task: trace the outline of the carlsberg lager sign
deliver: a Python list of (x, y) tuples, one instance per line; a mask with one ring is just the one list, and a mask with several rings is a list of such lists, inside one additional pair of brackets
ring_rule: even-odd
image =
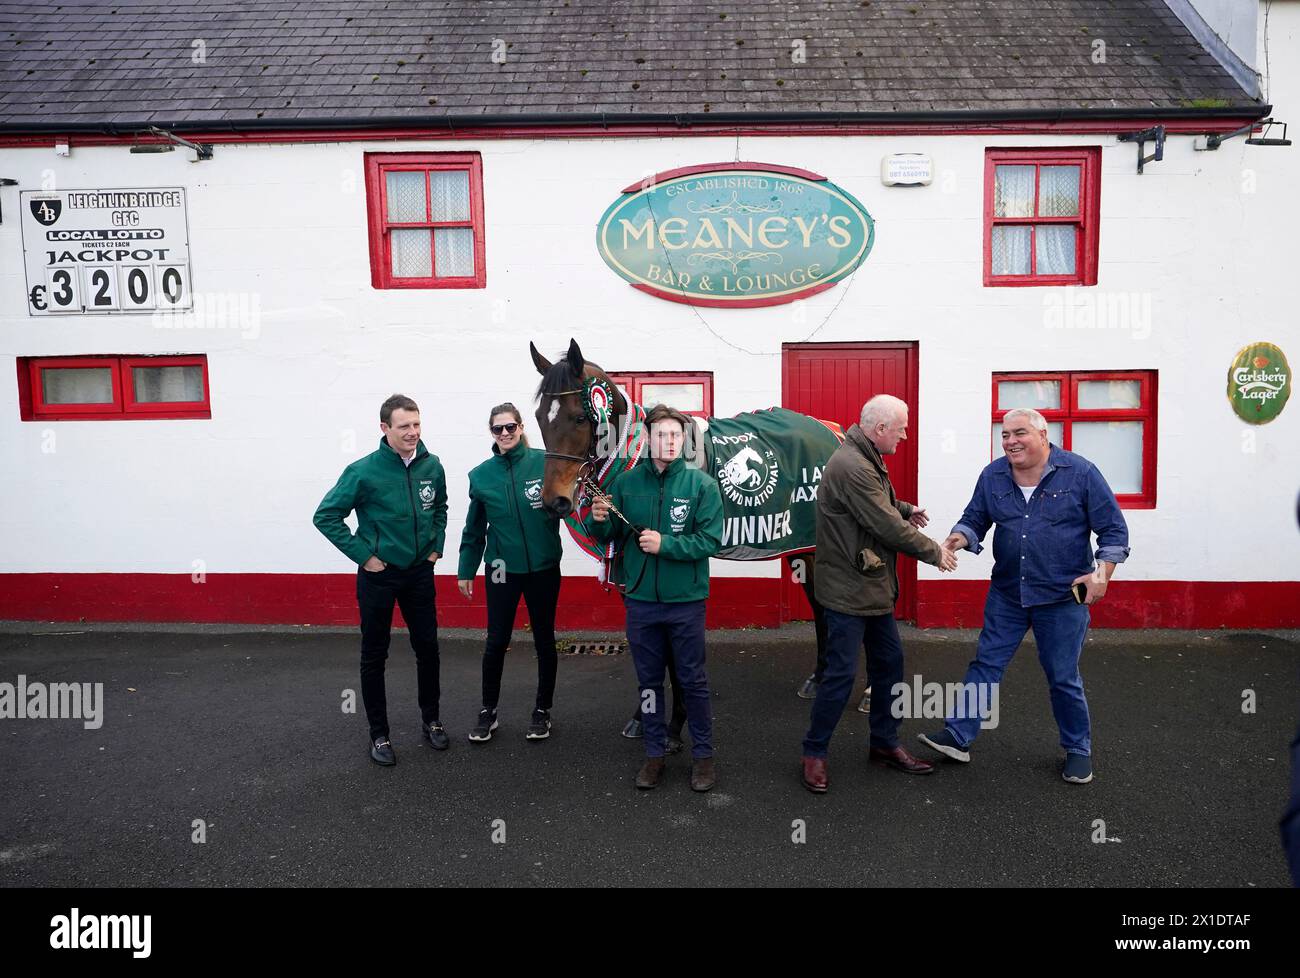
[(1227, 394), (1235, 413), (1246, 422), (1253, 424), (1264, 424), (1276, 418), (1281, 412), (1290, 395), (1292, 383), (1292, 375), (1285, 356), (1280, 348), (1270, 343), (1255, 343), (1240, 350), (1229, 370)]
[(762, 306), (790, 302), (825, 290), (860, 266), (874, 242), (874, 222), (862, 204), (842, 189), (813, 172), (760, 163), (723, 163), (669, 171), (627, 188), (599, 220), (596, 245), (607, 266), (633, 286), (659, 298), (705, 306)]

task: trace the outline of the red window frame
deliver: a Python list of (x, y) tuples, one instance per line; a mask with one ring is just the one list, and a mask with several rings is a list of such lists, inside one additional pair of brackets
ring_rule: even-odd
[(610, 371), (607, 375), (626, 392), (634, 403), (643, 404), (641, 392), (645, 384), (679, 383), (683, 384), (698, 383), (703, 385), (703, 411), (690, 411), (682, 410), (684, 414), (706, 418), (713, 415), (713, 374), (709, 372), (697, 372), (655, 371), (646, 372)]
[[(211, 419), (209, 374), (206, 355), (102, 355), (74, 357), (19, 357), (17, 366), (20, 419), (24, 421), (42, 421), (161, 419)], [(132, 367), (202, 366), (204, 399), (196, 402), (140, 402), (135, 399)], [(44, 400), (41, 371), (47, 369), (86, 368), (107, 368), (111, 371), (112, 397), (110, 401), (88, 404), (49, 404)]]
[[(993, 373), (992, 378), (992, 421), (999, 424), (1009, 409), (998, 409), (998, 384), (1009, 381), (1054, 381), (1060, 383), (1061, 407), (1054, 409), (1038, 408), (1047, 422), (1062, 422), (1061, 448), (1072, 451), (1072, 426), (1073, 422), (1143, 421), (1142, 470), (1142, 490), (1137, 493), (1117, 493), (1116, 497), (1122, 509), (1152, 509), (1156, 507), (1157, 419), (1157, 394), (1158, 372), (1154, 370), (1131, 370), (1127, 371), (1078, 371)], [(1088, 381), (1138, 381), (1140, 385), (1140, 407), (1135, 409), (1082, 409), (1077, 407), (1079, 383)], [(992, 456), (997, 457), (996, 450), (991, 447)]]
[[(465, 289), (486, 287), (486, 277), (482, 163), (479, 153), (366, 153), (365, 161), (370, 255), (373, 287), (377, 289)], [(474, 276), (412, 278), (392, 276), (390, 230), (407, 228), (432, 229), (445, 227), (470, 227), (474, 234)], [(394, 223), (387, 220), (386, 185), (384, 174), (390, 171), (423, 171), (426, 175), (426, 222)], [(429, 213), (429, 182), (427, 174), (433, 171), (467, 171), (469, 175), (470, 217), (468, 221), (433, 222)], [(436, 269), (436, 261), (431, 233), (431, 269)]]
[[(1097, 285), (1101, 151), (1099, 146), (1055, 149), (987, 149), (986, 154), (984, 201), (984, 225), (983, 282), (985, 286), (1040, 286)], [(1045, 165), (1077, 165), (1081, 166), (1079, 215), (1064, 217), (994, 217), (995, 172), (997, 165), (1035, 165), (1034, 208), (1037, 212), (1041, 169)], [(1071, 275), (1036, 275), (1036, 236), (1031, 231), (1030, 275), (993, 275), (992, 270), (992, 235), (994, 226), (1052, 224), (1076, 225), (1076, 272)]]

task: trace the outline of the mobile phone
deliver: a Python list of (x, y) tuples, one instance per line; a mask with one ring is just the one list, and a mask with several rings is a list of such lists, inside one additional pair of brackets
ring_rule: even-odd
[(1087, 587), (1085, 583), (1080, 582), (1072, 585), (1072, 591), (1074, 599), (1077, 603), (1081, 604), (1085, 603), (1087, 595)]

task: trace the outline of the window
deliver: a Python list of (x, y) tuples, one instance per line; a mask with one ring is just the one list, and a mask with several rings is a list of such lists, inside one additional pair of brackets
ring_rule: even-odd
[(115, 356), (18, 358), (18, 384), (21, 420), (35, 421), (70, 420), (174, 419), (211, 418), (206, 356), (202, 355), (184, 356)]
[(984, 213), (984, 282), (985, 286), (1096, 285), (1100, 180), (1100, 148), (1052, 150), (987, 150)]
[(1156, 403), (1157, 375), (1155, 371), (1111, 372), (1009, 373), (993, 374), (992, 457), (1001, 456), (1001, 425), (1004, 414), (1012, 408), (1035, 408), (1047, 418), (1050, 442), (1084, 457), (1099, 467), (1123, 508), (1154, 508), (1156, 495)]
[(608, 372), (610, 376), (635, 403), (640, 403), (647, 411), (657, 404), (664, 403), (679, 410), (688, 415), (710, 417), (713, 409), (712, 385), (713, 378), (711, 373), (658, 372), (622, 373)]
[(415, 288), (484, 288), (486, 283), (481, 156), (477, 154), (366, 154), (366, 167), (372, 283), (376, 289)]

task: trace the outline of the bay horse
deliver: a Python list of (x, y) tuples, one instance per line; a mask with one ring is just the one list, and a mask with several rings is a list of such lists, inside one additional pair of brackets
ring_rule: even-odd
[[(565, 520), (573, 537), (590, 554), (595, 556), (583, 526), (589, 507), (589, 489), (607, 486), (613, 477), (637, 463), (637, 457), (629, 458), (628, 434), (634, 419), (644, 419), (644, 408), (630, 402), (598, 364), (587, 361), (573, 338), (566, 355), (552, 364), (530, 343), (531, 358), (542, 379), (537, 390), (538, 404), (535, 415), (546, 453), (542, 491), (543, 506), (549, 513)], [(815, 551), (811, 549), (782, 555), (802, 586), (814, 616), (817, 651), (815, 672), (803, 684), (799, 695), (810, 699), (821, 679), (826, 663), (826, 625), (824, 611), (815, 596)], [(674, 692), (674, 709), (669, 731), (678, 735), (685, 718), (675, 673), (670, 660), (669, 670)], [(592, 408), (589, 380), (603, 381), (601, 399), (608, 393), (609, 404), (600, 406), (599, 416)], [(639, 705), (624, 734), (636, 737), (639, 725)], [(866, 706), (870, 692), (870, 677), (860, 711)], [(607, 560), (602, 578), (607, 582), (611, 565)], [(721, 559), (759, 559), (752, 557), (725, 557)], [(743, 468), (747, 463), (742, 459), (735, 468)], [(819, 461), (823, 467), (830, 453)]]

